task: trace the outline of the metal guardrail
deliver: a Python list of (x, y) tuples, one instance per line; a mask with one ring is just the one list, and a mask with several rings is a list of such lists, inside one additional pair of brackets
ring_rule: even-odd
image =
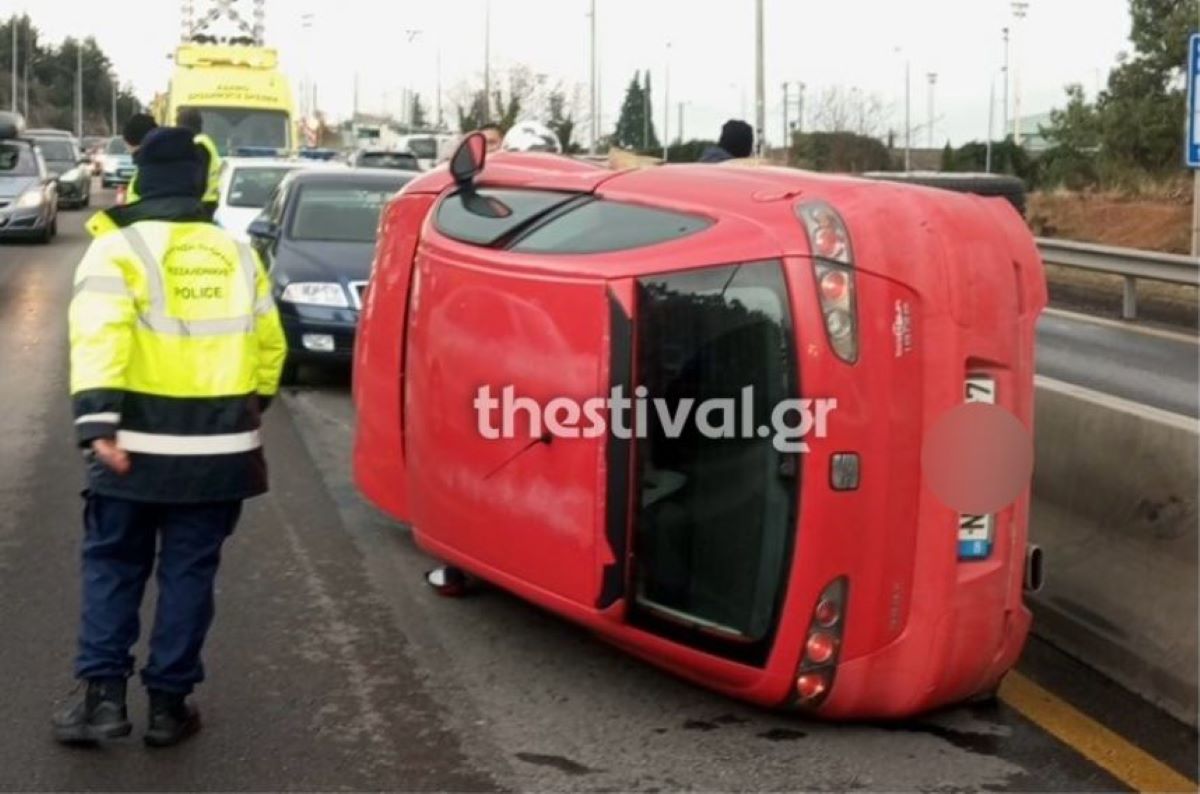
[(1047, 238), (1036, 238), (1044, 263), (1122, 276), (1124, 280), (1123, 289), (1122, 318), (1135, 320), (1137, 313), (1137, 279), (1144, 279), (1200, 287), (1200, 258), (1189, 256)]

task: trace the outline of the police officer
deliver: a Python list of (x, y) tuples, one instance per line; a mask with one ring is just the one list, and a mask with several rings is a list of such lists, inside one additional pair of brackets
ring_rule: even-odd
[(260, 436), (260, 414), (277, 391), (286, 345), (265, 273), (254, 251), (209, 222), (198, 197), (198, 157), (191, 130), (162, 127), (149, 133), (137, 153), (141, 201), (101, 213), (88, 225), (97, 236), (78, 267), (70, 310), (71, 388), (78, 444), (86, 451), (88, 483), (84, 516), (82, 618), (74, 676), (87, 684), (82, 698), (53, 717), (54, 736), (63, 743), (86, 743), (130, 734), (125, 698), (144, 587), (157, 562), (158, 597), (148, 659), (140, 674), (151, 701), (145, 741), (150, 746), (174, 745), (200, 728), (198, 714), (186, 697), (205, 676), (200, 654), (214, 614), (214, 583), (223, 542), (235, 528), (243, 500), (267, 491), (267, 474)]
[(203, 117), (197, 109), (188, 108), (180, 111), (177, 115), (177, 125), (193, 131), (195, 144), (200, 148), (204, 181), (201, 196), (202, 201), (211, 219), (215, 213), (219, 200), (219, 183), (221, 167), (221, 158), (215, 143), (212, 138), (203, 132)]

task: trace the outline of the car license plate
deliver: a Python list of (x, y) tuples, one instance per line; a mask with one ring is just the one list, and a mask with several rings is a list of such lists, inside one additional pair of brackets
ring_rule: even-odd
[(123, 178), (128, 177), (132, 177), (134, 170), (132, 169), (118, 169), (118, 176)]
[[(985, 559), (990, 555), (993, 543), (995, 516), (991, 514), (984, 515), (960, 514), (958, 532), (958, 556), (960, 560), (974, 560)], [(996, 403), (996, 384), (992, 377), (981, 375), (970, 375), (965, 379), (964, 390), (965, 403), (977, 402), (991, 404)]]

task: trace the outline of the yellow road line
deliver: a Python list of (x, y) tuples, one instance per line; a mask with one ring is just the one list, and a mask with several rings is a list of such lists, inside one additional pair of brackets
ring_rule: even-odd
[(1018, 672), (1012, 671), (1004, 678), (999, 693), (1000, 699), (1047, 732), (1067, 744), (1090, 761), (1135, 790), (1143, 792), (1197, 792), (1198, 783), (1178, 773), (1143, 750), (1076, 709)]

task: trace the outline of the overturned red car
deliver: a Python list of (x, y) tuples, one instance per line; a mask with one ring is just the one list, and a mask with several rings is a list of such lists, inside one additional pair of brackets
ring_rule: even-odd
[(736, 698), (832, 718), (900, 717), (991, 692), (1018, 658), (1031, 621), (1024, 603), (1029, 489), (994, 515), (964, 515), (939, 501), (922, 478), (921, 439), (933, 420), (969, 399), (995, 403), (1032, 426), (1034, 324), (1046, 300), (1042, 263), (1031, 235), (1007, 201), (774, 168), (686, 164), (615, 172), (551, 154), (484, 154), (481, 137), (471, 136), (446, 169), (412, 180), (385, 210), (355, 353), (356, 481), (367, 498), (412, 527), (416, 542), (434, 556), (580, 624), (655, 665)]

